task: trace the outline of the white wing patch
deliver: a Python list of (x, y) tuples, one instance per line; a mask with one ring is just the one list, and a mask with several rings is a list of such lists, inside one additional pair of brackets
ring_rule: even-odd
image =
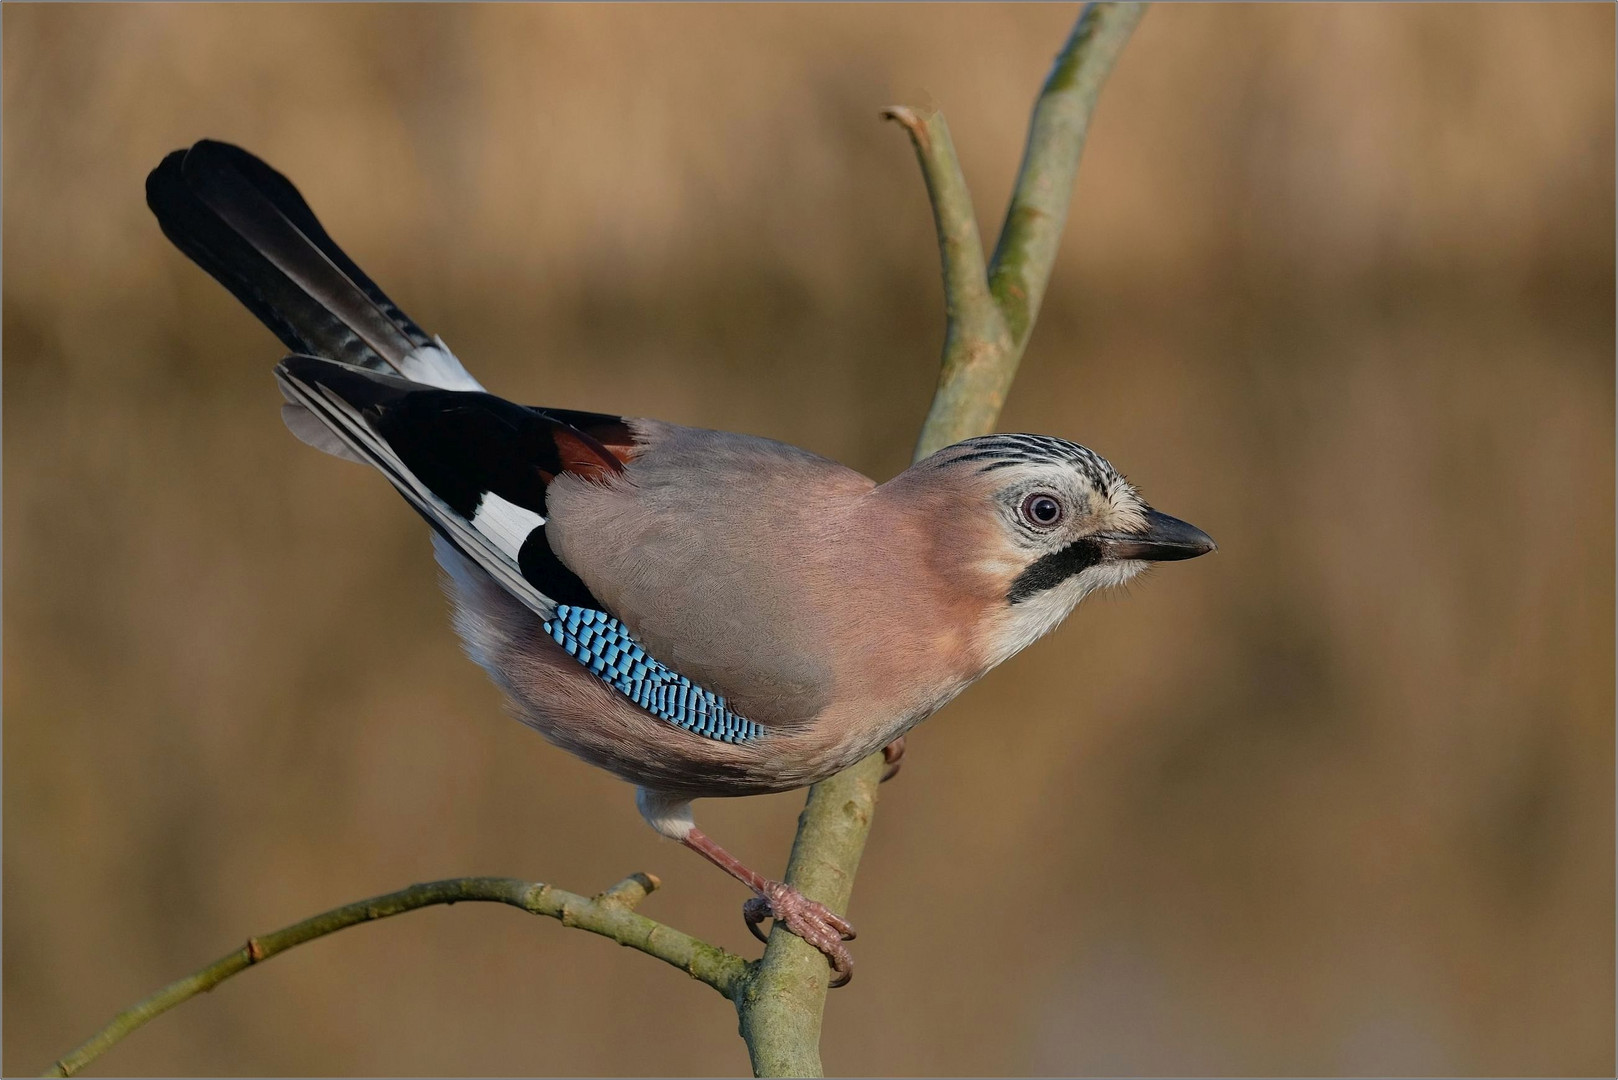
[(516, 558), (456, 513), (409, 471), (388, 444), (370, 428), (359, 412), (328, 389), (305, 384), (283, 368), (277, 368), (277, 376), (289, 401), (303, 406), (329, 426), (352, 452), (379, 469), (405, 498), (444, 529), (453, 543), (513, 596), (544, 618), (550, 618), (557, 604), (522, 577)]
[(516, 505), (492, 492), (484, 492), (472, 519), (473, 527), (492, 542), (511, 559), (515, 561), (525, 540), (533, 530), (544, 525), (546, 519), (536, 512)]

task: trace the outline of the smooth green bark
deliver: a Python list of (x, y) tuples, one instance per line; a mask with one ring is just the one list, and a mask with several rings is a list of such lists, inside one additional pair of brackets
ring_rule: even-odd
[[(820, 1076), (819, 1040), (829, 977), (828, 962), (815, 948), (778, 925), (771, 932), (764, 956), (734, 998), (755, 1076)], [(882, 755), (878, 754), (813, 787), (802, 812), (785, 879), (835, 911), (846, 911), (875, 808), (878, 787), (885, 767)]]
[(1144, 15), (1144, 3), (1095, 4), (1085, 10), (1052, 68), (1033, 111), (1023, 160), (997, 247), (989, 267), (989, 286), (1019, 358), (1041, 306), (1072, 199), (1073, 184), (1100, 89), (1127, 40)]

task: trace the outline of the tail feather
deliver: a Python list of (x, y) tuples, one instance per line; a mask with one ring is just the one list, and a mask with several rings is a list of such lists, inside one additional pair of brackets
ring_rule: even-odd
[(548, 486), (563, 472), (605, 484), (640, 450), (635, 431), (623, 418), (604, 414), (523, 407), (487, 394), (439, 339), (423, 332), (336, 246), (292, 184), (255, 156), (224, 143), (205, 141), (167, 156), (147, 178), (147, 201), (171, 241), (235, 295), (294, 352), (275, 369), (284, 398), (283, 420), (295, 437), (327, 454), (376, 467), (437, 532), (441, 547), (465, 558), (444, 564), (464, 572), (474, 567), (523, 606), (547, 618), (558, 603), (604, 610), (582, 580), (552, 551), (545, 531)]
[(188, 164), (193, 173), (201, 173), (212, 160), (216, 169), (233, 167), (267, 202), (353, 284), (408, 341), (411, 348), (430, 346), (433, 340), (389, 299), (331, 238), (293, 184), (284, 176), (254, 155), (230, 144), (204, 139), (190, 151)]
[(228, 144), (205, 139), (187, 150), (171, 152), (147, 178), (147, 201), (166, 235), (189, 257), (222, 283), (294, 352), (324, 357), (370, 370), (394, 372), (418, 382), (449, 389), (482, 390), (439, 339), (428, 336), (385, 295), (332, 240), (291, 182), (255, 156)]
[(370, 464), (369, 460), (353, 450), (327, 422), (304, 405), (296, 401), (290, 401), (282, 405), (281, 414), (283, 422), (289, 431), (303, 443), (334, 457), (364, 465)]

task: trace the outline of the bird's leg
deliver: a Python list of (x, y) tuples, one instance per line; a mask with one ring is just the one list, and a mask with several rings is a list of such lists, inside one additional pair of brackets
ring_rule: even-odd
[(906, 749), (906, 736), (902, 735), (883, 748), (883, 754), (886, 767), (885, 771), (879, 782), (885, 783), (895, 777), (900, 770)]
[(806, 897), (796, 888), (783, 882), (767, 879), (749, 868), (697, 828), (692, 826), (681, 842), (753, 890), (757, 896), (745, 904), (743, 912), (749, 929), (760, 941), (768, 941), (758, 926), (767, 917), (784, 924), (788, 930), (814, 946), (826, 956), (833, 970), (832, 987), (844, 986), (852, 977), (853, 959), (843, 943), (856, 937), (854, 929), (846, 920), (823, 905)]

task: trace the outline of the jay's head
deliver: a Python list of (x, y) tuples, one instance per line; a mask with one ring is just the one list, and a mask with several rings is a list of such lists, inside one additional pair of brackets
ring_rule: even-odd
[(1192, 558), (1215, 550), (1214, 540), (1192, 525), (1154, 510), (1110, 463), (1082, 445), (1042, 435), (1004, 434), (969, 439), (940, 451), (922, 464), (933, 479), (964, 500), (963, 513), (987, 523), (987, 535), (975, 530), (988, 549), (978, 564), (996, 592), (999, 610), (992, 616), (991, 662), (999, 663), (1057, 625), (1085, 596), (1099, 588), (1122, 585), (1154, 563)]

